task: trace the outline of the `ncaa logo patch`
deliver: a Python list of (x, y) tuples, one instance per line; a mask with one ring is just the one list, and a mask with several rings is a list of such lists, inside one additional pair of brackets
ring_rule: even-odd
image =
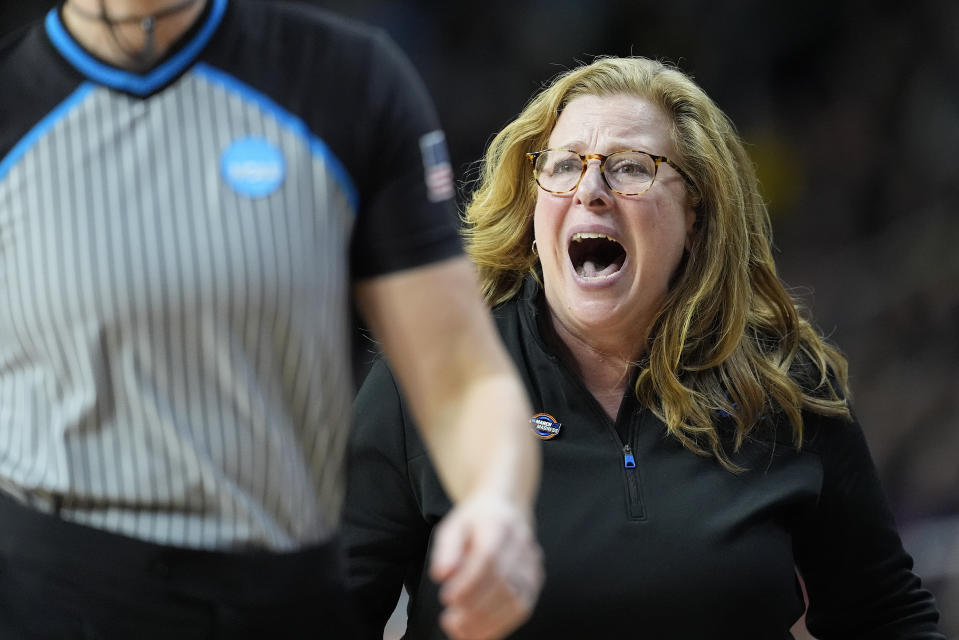
[(454, 195), (453, 175), (443, 132), (439, 130), (435, 130), (426, 134), (419, 139), (419, 143), (424, 167), (424, 175), (429, 202), (437, 202), (449, 199)]
[(561, 424), (554, 417), (547, 413), (536, 413), (530, 420), (531, 426), (536, 436), (543, 440), (548, 440), (554, 438), (560, 434)]
[(233, 141), (221, 155), (221, 171), (225, 182), (239, 194), (251, 198), (260, 198), (268, 196), (277, 190), (284, 181), (286, 169), (284, 156), (277, 146), (263, 137), (247, 137)]

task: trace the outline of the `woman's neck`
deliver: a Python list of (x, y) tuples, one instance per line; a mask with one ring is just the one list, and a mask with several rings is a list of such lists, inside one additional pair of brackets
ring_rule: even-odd
[(65, 26), (78, 43), (95, 56), (115, 66), (135, 71), (143, 71), (153, 66), (182, 35), (188, 31), (204, 9), (207, 0), (67, 0), (62, 13)]
[(643, 342), (630, 341), (626, 344), (594, 344), (571, 331), (551, 315), (551, 323), (556, 336), (567, 352), (585, 385), (609, 416), (615, 422), (630, 377), (631, 367), (638, 354), (637, 345)]

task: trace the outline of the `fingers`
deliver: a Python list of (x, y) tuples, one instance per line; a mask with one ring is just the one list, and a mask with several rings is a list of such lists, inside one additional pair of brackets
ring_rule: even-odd
[(441, 584), (440, 599), (445, 608), (440, 620), (443, 631), (456, 640), (499, 638), (513, 631), (529, 617), (537, 600), (543, 579), (542, 554), (533, 536), (530, 518), (504, 501), (478, 499), (465, 501), (447, 517), (437, 534), (430, 574)]
[(465, 524), (457, 518), (446, 517), (438, 526), (430, 562), (430, 575), (433, 580), (441, 584), (449, 578), (459, 567), (464, 555), (469, 531)]
[[(487, 586), (472, 590), (464, 590), (462, 597), (456, 601), (448, 603), (440, 619), (440, 625), (450, 637), (460, 640), (474, 640), (503, 637), (513, 631), (529, 617), (533, 610), (543, 575), (538, 572), (529, 572), (527, 577), (500, 581), (489, 575), (482, 575), (481, 580)], [(539, 559), (537, 554), (533, 563), (524, 562), (522, 566), (539, 566)]]

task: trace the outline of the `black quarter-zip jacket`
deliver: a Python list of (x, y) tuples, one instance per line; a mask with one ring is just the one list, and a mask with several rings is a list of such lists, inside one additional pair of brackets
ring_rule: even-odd
[[(537, 532), (545, 554), (546, 582), (532, 618), (512, 638), (784, 639), (805, 608), (796, 568), (806, 583), (810, 599), (807, 626), (820, 640), (866, 638), (871, 640), (944, 638), (935, 628), (938, 617), (934, 601), (914, 575), (882, 493), (861, 429), (856, 423), (805, 413), (806, 440), (800, 451), (793, 446), (787, 422), (769, 418), (732, 458), (748, 471), (733, 475), (712, 459), (693, 454), (667, 433), (663, 423), (639, 404), (629, 385), (614, 423), (580, 380), (543, 341), (537, 322), (540, 287), (530, 278), (519, 295), (493, 311), (500, 333), (523, 378), (535, 411), (548, 413), (561, 425), (558, 435), (542, 442), (543, 472), (536, 510)], [(432, 528), (451, 508), (388, 367), (381, 361), (375, 365), (356, 399), (357, 421), (351, 436), (348, 486), (343, 527), (353, 599), (370, 638), (379, 638), (404, 583), (411, 596), (406, 638), (439, 638), (437, 589), (426, 573)]]

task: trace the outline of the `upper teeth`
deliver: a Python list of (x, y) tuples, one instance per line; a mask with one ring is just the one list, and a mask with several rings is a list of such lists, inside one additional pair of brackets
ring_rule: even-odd
[(587, 239), (602, 238), (611, 241), (615, 242), (615, 240), (605, 234), (600, 233), (588, 232), (578, 232), (573, 235), (571, 239), (578, 242)]

